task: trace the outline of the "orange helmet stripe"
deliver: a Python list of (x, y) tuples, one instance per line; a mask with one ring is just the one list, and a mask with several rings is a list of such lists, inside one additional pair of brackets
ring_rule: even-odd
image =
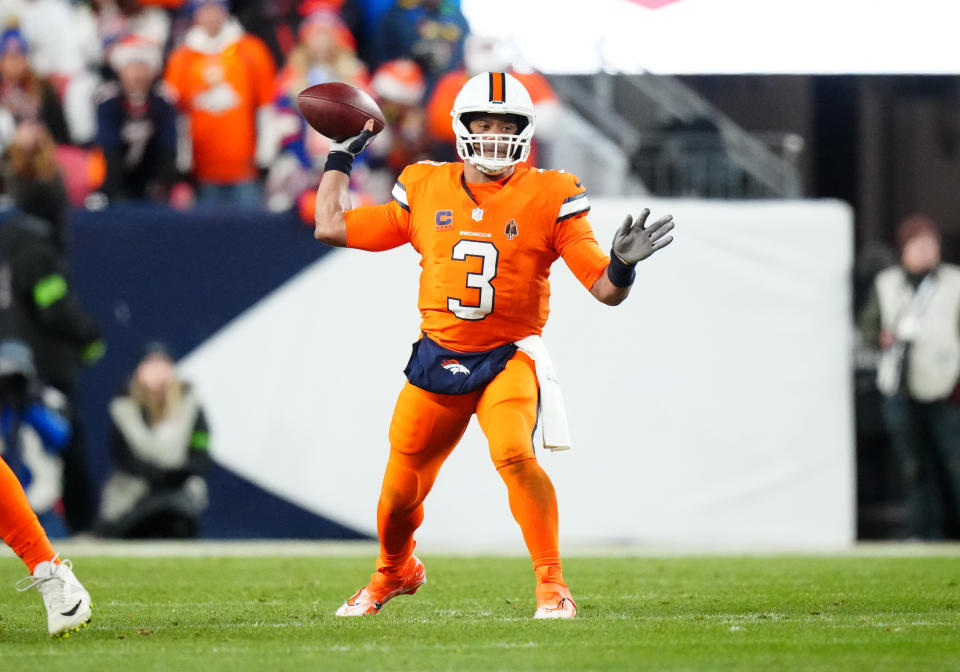
[(505, 78), (504, 73), (492, 72), (490, 75), (490, 102), (505, 102)]

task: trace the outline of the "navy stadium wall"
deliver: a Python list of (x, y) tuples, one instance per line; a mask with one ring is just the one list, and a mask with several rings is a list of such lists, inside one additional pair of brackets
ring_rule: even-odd
[[(312, 238), (312, 231), (294, 216), (224, 209), (179, 212), (153, 205), (114, 206), (99, 212), (78, 210), (71, 213), (73, 280), (82, 303), (99, 321), (108, 347), (106, 357), (83, 374), (80, 409), (85, 426), (89, 467), (98, 492), (110, 469), (107, 408), (110, 397), (127, 379), (145, 342), (161, 339), (181, 358), (291, 277), (330, 250)], [(204, 522), (203, 536), (221, 538), (365, 538), (362, 534), (307, 511), (269, 493), (217, 465), (207, 477), (212, 501)]]

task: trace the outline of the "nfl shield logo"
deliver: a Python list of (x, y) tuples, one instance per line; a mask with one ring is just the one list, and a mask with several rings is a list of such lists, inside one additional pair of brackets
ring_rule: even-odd
[(518, 235), (518, 228), (515, 220), (509, 220), (505, 227), (504, 233), (507, 239), (511, 240)]
[(482, 220), (484, 212), (480, 207), (473, 209), (472, 214), (472, 219), (478, 222)]

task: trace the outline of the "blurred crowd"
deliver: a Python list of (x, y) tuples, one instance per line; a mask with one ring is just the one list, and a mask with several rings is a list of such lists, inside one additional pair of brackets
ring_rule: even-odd
[[(456, 0), (92, 0), (2, 0), (0, 6), (0, 142), (7, 177), (17, 154), (45, 153), (54, 160), (69, 204), (97, 209), (117, 201), (159, 201), (181, 209), (206, 204), (299, 211), (305, 221), (312, 222), (313, 194), (330, 142), (305, 124), (296, 107), (297, 93), (312, 85), (335, 81), (351, 83), (372, 95), (383, 109), (388, 125), (354, 172), (351, 186), (358, 203), (387, 200), (394, 179), (405, 164), (422, 159), (456, 159), (450, 113), (455, 94), (470, 74), (489, 69), (513, 71), (509, 46), (487, 37), (472, 35)], [(518, 73), (546, 117), (558, 102), (546, 79), (536, 73)], [(13, 198), (5, 178), (2, 193)]]

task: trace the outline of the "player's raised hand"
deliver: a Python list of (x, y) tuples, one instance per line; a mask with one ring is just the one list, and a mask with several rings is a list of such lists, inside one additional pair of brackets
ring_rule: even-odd
[(330, 146), (329, 152), (344, 152), (356, 157), (370, 142), (374, 135), (374, 119), (369, 119), (364, 126), (362, 131), (356, 135), (345, 139), (339, 142), (332, 142)]
[(650, 213), (650, 209), (644, 209), (635, 220), (629, 214), (616, 234), (613, 243), (613, 251), (620, 260), (629, 265), (633, 265), (650, 256), (655, 252), (672, 242), (673, 237), (667, 235), (674, 227), (673, 216), (668, 214), (655, 221), (650, 227), (645, 227), (645, 223)]

